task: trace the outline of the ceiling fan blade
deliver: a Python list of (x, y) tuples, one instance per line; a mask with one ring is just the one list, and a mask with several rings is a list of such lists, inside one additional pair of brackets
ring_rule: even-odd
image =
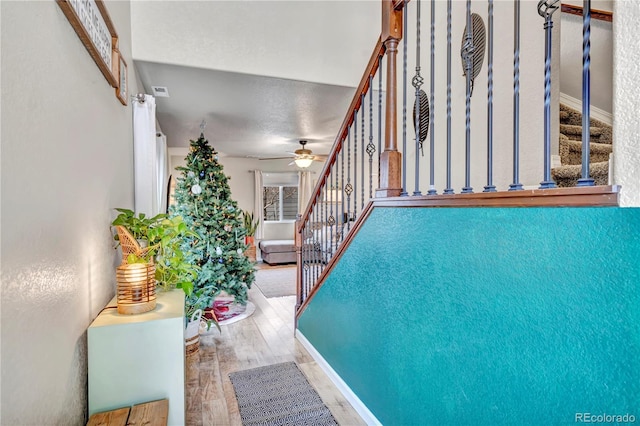
[(314, 161), (326, 161), (328, 157), (328, 155), (314, 155), (313, 158)]
[(286, 157), (277, 157), (263, 158), (259, 158), (259, 160), (275, 160), (286, 159), (290, 159), (293, 157), (288, 156)]
[(295, 161), (293, 161), (289, 163), (288, 166), (295, 165)]

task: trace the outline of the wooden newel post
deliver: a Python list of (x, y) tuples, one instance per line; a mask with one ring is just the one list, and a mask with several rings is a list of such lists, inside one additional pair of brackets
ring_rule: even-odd
[(394, 10), (393, 6), (394, 0), (382, 0), (382, 39), (386, 49), (387, 61), (386, 96), (385, 127), (385, 142), (383, 151), (380, 158), (380, 188), (376, 189), (376, 198), (399, 196), (402, 190), (401, 179), (401, 154), (397, 149), (397, 91), (396, 60), (399, 41), (402, 39), (402, 29), (403, 10)]

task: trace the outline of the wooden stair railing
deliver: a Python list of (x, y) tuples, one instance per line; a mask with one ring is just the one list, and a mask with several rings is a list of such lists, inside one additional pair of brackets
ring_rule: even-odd
[[(365, 96), (370, 95), (370, 106), (373, 93), (373, 79), (379, 71), (386, 48), (380, 38), (376, 43), (366, 68), (339, 130), (333, 146), (317, 182), (304, 213), (298, 217), (296, 228), (297, 272), (297, 312), (312, 290), (323, 277), (322, 273), (335, 253), (337, 248), (344, 240), (364, 206), (364, 193), (367, 183), (364, 177), (365, 168), (369, 174), (369, 182), (373, 185), (372, 178), (377, 172), (375, 165), (379, 163), (377, 156), (369, 154), (369, 165), (364, 162), (366, 151), (360, 150), (360, 161), (357, 157), (359, 145), (363, 146), (364, 135), (360, 121), (364, 123), (364, 115), (367, 106)], [(374, 118), (369, 110), (370, 119)], [(359, 118), (358, 113), (363, 116)]]

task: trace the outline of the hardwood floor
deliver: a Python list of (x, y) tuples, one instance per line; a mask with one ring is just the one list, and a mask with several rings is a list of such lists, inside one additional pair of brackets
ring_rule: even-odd
[(211, 333), (201, 336), (199, 351), (186, 357), (186, 425), (242, 425), (234, 390), (228, 376), (231, 372), (288, 361), (295, 361), (319, 394), (340, 425), (364, 425), (364, 422), (298, 341), (294, 337), (293, 315), (295, 303), (295, 296), (266, 299), (255, 285), (249, 292), (249, 300), (256, 305), (256, 312), (250, 317), (235, 323), (222, 326), (222, 333), (215, 330)]

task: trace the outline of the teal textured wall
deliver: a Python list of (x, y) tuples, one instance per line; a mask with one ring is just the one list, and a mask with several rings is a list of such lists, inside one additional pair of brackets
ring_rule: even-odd
[(574, 424), (577, 413), (634, 415), (640, 423), (640, 209), (602, 208), (376, 208), (299, 320), (299, 329), (384, 425), (416, 425)]

